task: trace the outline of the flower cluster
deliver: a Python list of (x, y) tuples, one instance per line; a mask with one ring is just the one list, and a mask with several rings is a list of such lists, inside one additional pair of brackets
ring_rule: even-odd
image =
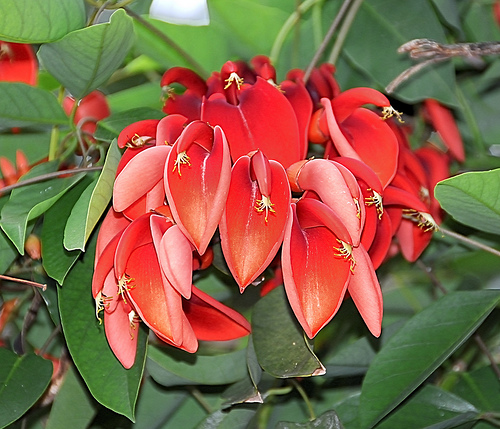
[[(228, 267), (242, 294), (251, 283), (258, 282), (267, 268), (275, 272), (274, 286), (283, 284), (291, 306), (306, 334), (312, 339), (335, 315), (344, 299), (350, 295), (372, 335), (380, 336), (383, 309), (381, 289), (374, 270), (400, 250), (404, 257), (413, 262), (426, 247), (441, 218), (440, 209), (431, 192), (436, 182), (449, 175), (450, 154), (456, 158), (461, 141), (448, 144), (446, 135), (441, 136), (451, 149), (447, 153), (430, 145), (413, 152), (408, 142), (409, 129), (398, 124), (393, 118), (402, 119), (383, 94), (371, 88), (354, 88), (341, 92), (333, 76), (334, 67), (326, 64), (314, 70), (306, 83), (302, 70), (291, 70), (284, 81), (278, 84), (275, 70), (266, 57), (258, 56), (249, 63), (229, 61), (206, 81), (189, 69), (175, 67), (165, 72), (161, 84), (165, 94), (164, 119), (134, 122), (120, 133), (118, 146), (126, 149), (118, 169), (113, 194), (113, 206), (102, 225), (98, 240), (93, 289), (98, 311), (103, 309), (106, 334), (114, 352), (126, 368), (134, 362), (137, 321), (141, 319), (165, 342), (193, 353), (199, 340), (221, 340), (241, 337), (251, 330), (243, 317), (192, 286), (192, 271), (210, 266), (213, 242), (219, 241)], [(456, 125), (443, 118), (444, 107), (432, 101), (426, 106), (427, 118), (441, 133)], [(172, 84), (185, 86), (183, 93), (175, 94)]]

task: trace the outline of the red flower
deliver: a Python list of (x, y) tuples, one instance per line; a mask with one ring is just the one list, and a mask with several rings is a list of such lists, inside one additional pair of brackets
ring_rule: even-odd
[(31, 85), (36, 85), (38, 76), (38, 64), (31, 45), (25, 44), (5, 42), (6, 41), (0, 41), (0, 81), (21, 82)]

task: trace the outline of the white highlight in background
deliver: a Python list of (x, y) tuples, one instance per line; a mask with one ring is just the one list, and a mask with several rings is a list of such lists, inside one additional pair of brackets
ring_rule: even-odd
[(175, 24), (181, 24), (195, 26), (199, 26), (208, 25), (210, 21), (207, 0), (153, 0), (150, 9), (150, 17), (156, 19)]

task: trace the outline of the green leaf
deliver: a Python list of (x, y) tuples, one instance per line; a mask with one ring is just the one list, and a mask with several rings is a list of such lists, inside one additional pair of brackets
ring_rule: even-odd
[(110, 202), (112, 195), (114, 180), (119, 161), (121, 157), (121, 153), (115, 141), (109, 147), (103, 169), (99, 177), (90, 184), (75, 204), (67, 221), (64, 233), (64, 246), (68, 251), (79, 249), (85, 251), (85, 245), (91, 233)]
[(64, 195), (45, 213), (43, 222), (41, 235), (42, 245), (42, 264), (47, 274), (62, 285), (67, 274), (81, 253), (80, 251), (70, 251), (66, 250), (63, 244), (64, 236), (64, 231), (68, 217), (69, 217), (74, 206), (84, 191), (92, 181), (91, 176), (88, 175), (72, 188)]
[(232, 383), (242, 379), (247, 375), (246, 358), (245, 360), (246, 350), (240, 350), (222, 355), (210, 356), (193, 355), (173, 348), (158, 348), (150, 346), (148, 352), (147, 368), (153, 379), (157, 382), (165, 386), (170, 386), (191, 384), (219, 385)]
[(98, 122), (98, 126), (94, 137), (99, 140), (107, 141), (111, 141), (115, 138), (117, 138), (120, 132), (127, 126), (137, 121), (148, 119), (161, 119), (166, 115), (162, 112), (148, 108), (140, 107), (113, 114), (109, 117), (103, 120)]
[(38, 55), (46, 69), (54, 76), (77, 98), (81, 98), (105, 83), (113, 73), (120, 67), (134, 40), (132, 20), (121, 8), (112, 15), (109, 23), (95, 25), (70, 33), (57, 42), (43, 45), (40, 49)]
[(432, 385), (426, 385), (420, 390), (414, 396), (404, 403), (384, 420), (377, 428), (382, 429), (421, 427), (431, 427), (434, 429), (444, 429), (458, 426), (460, 424), (477, 420), (478, 416), (478, 411), (472, 404), (453, 394)]
[[(9, 200), (4, 206), (1, 213), (0, 225), (6, 234), (14, 244), (21, 255), (24, 255), (24, 244), (26, 233), (26, 229), (28, 221), (34, 219), (42, 214), (46, 211), (73, 186), (86, 175), (81, 173), (69, 177), (52, 179), (30, 185), (13, 190)], [(24, 178), (32, 177), (46, 171), (47, 166), (52, 164), (46, 163), (34, 167)]]
[(68, 33), (84, 26), (86, 18), (85, 6), (83, 0), (45, 0), (41, 1), (35, 0), (2, 0), (2, 12), (0, 15), (0, 40), (22, 43), (44, 43), (56, 40)]
[(317, 418), (313, 420), (306, 423), (280, 422), (276, 425), (276, 429), (343, 429), (342, 423), (341, 423), (339, 418), (335, 411), (331, 410), (326, 412)]
[(360, 403), (360, 421), (363, 428), (372, 427), (407, 397), (414, 390), (471, 335), (498, 303), (499, 299), (499, 291), (485, 290), (449, 293), (413, 317), (391, 338), (374, 359), (364, 379)]
[(65, 429), (69, 427), (72, 429), (86, 429), (93, 419), (97, 411), (97, 405), (90, 394), (74, 368), (71, 365), (65, 375), (64, 380), (54, 400), (48, 420), (45, 429)]
[(489, 233), (500, 234), (500, 184), (500, 169), (496, 169), (491, 171), (479, 172), (468, 172), (442, 181), (437, 184), (435, 190), (435, 195), (444, 210), (450, 214), (458, 221), (472, 227)]
[(347, 346), (329, 359), (323, 361), (326, 368), (326, 377), (342, 377), (362, 375), (366, 372), (375, 355), (374, 351), (366, 337), (364, 337)]
[(9, 134), (2, 134), (2, 138), (0, 140), (0, 153), (15, 163), (17, 149), (23, 151), (31, 164), (39, 161), (48, 156), (50, 140), (50, 132), (31, 133)]
[(52, 125), (56, 124), (63, 125), (68, 123), (68, 119), (62, 108), (53, 94), (45, 90), (22, 83), (4, 82), (0, 82), (0, 127), (20, 127), (32, 124)]
[[(371, 77), (384, 89), (387, 85), (402, 72), (416, 63), (406, 56), (397, 52), (399, 46), (413, 39), (424, 37), (445, 43), (446, 37), (433, 9), (428, 1), (410, 2), (402, 2), (398, 0), (365, 0), (361, 6), (345, 41), (344, 50), (350, 61), (360, 70)], [(455, 76), (451, 61), (426, 68), (413, 76), (397, 88), (394, 95), (404, 101), (409, 102), (417, 102), (430, 97), (450, 105), (456, 105), (456, 98), (454, 94)], [(367, 56), (367, 51), (374, 54)]]
[(91, 285), (94, 262), (95, 244), (97, 234), (93, 235), (85, 253), (72, 269), (66, 278), (64, 287), (58, 289), (59, 305), (62, 326), (67, 345), (74, 362), (81, 375), (95, 399), (107, 408), (134, 420), (134, 410), (145, 362), (147, 336), (143, 330), (139, 330), (138, 347), (135, 364), (128, 370), (124, 369), (114, 355), (107, 342), (104, 331), (104, 327), (98, 323), (95, 314), (94, 303), (91, 292)]
[[(150, 110), (153, 114), (158, 115), (162, 108), (163, 104), (161, 94), (160, 81), (154, 81), (132, 87), (107, 95), (107, 100), (111, 111), (115, 113), (120, 113), (134, 109), (144, 109), (144, 111)], [(146, 116), (146, 117), (136, 119), (138, 120), (151, 118)], [(158, 117), (159, 119), (165, 115)]]
[(244, 429), (248, 428), (250, 422), (256, 413), (256, 409), (234, 408), (228, 412), (219, 410), (206, 417), (196, 428), (199, 429)]
[(51, 362), (40, 357), (34, 354), (29, 354), (22, 356), (18, 356), (12, 352), (0, 347), (0, 428), (5, 427), (23, 415), (38, 399), (43, 394), (51, 379), (53, 367)]
[(274, 376), (283, 378), (290, 377), (300, 377), (325, 374), (325, 368), (314, 354), (305, 339), (304, 334), (293, 314), (287, 301), (283, 288), (277, 288), (258, 301), (254, 308), (252, 318), (252, 337), (256, 355), (260, 364), (265, 371)]
[[(12, 242), (2, 230), (0, 230), (0, 273), (5, 273), (9, 267), (15, 259), (18, 253), (15, 247)], [(0, 213), (2, 208), (9, 199), (5, 197), (0, 199)]]
[(500, 412), (500, 381), (492, 368), (488, 366), (469, 372), (459, 373), (459, 382), (452, 388), (453, 393), (468, 401), (483, 412)]

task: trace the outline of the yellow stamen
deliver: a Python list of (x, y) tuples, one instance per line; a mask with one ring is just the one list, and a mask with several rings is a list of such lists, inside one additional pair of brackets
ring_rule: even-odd
[(350, 269), (353, 274), (354, 274), (354, 270), (356, 263), (352, 254), (352, 245), (349, 244), (339, 239), (336, 240), (340, 243), (340, 247), (333, 247), (335, 248), (333, 249), (338, 251), (338, 253), (334, 254), (334, 256), (341, 257), (345, 259), (346, 260), (350, 261)]
[(264, 211), (265, 211), (265, 220), (266, 224), (268, 222), (268, 218), (269, 212), (274, 213), (276, 211), (272, 208), (275, 204), (271, 203), (270, 197), (263, 195), (262, 194), (262, 199), (256, 201), (257, 205), (256, 203), (255, 209), (260, 213)]
[(128, 314), (129, 321), (130, 325), (130, 335), (132, 340), (134, 337), (134, 335), (133, 330), (134, 332), (137, 328), (137, 324), (140, 322), (140, 318), (139, 317), (134, 310), (131, 310)]
[(125, 292), (127, 292), (134, 288), (136, 286), (130, 284), (130, 283), (135, 280), (125, 273), (122, 276), (119, 280), (118, 285), (118, 295), (122, 295), (123, 300), (126, 304)]
[(108, 297), (103, 294), (101, 293), (103, 292), (99, 292), (96, 297), (95, 299), (96, 307), (96, 317), (99, 321), (99, 324), (102, 324), (102, 321), (100, 317), (99, 318), (99, 313), (109, 307), (112, 297)]
[(236, 72), (232, 72), (228, 78), (224, 80), (227, 82), (224, 88), (224, 90), (229, 88), (233, 82), (236, 83), (238, 91), (239, 90), (240, 90), (244, 82), (244, 79), (239, 77), (237, 73)]
[(191, 166), (190, 162), (190, 158), (185, 151), (178, 153), (177, 157), (174, 163), (173, 173), (177, 169), (179, 176), (182, 176), (180, 167), (182, 166), (180, 165), (186, 165)]
[(152, 137), (146, 136), (140, 136), (136, 133), (131, 139), (125, 146), (129, 148), (139, 148), (143, 146), (152, 139)]
[(434, 231), (438, 231), (439, 227), (433, 218), (429, 213), (419, 212), (413, 209), (403, 209), (403, 217), (412, 221), (416, 223), (419, 228), (423, 229), (424, 232)]
[(384, 211), (383, 208), (382, 196), (378, 193), (372, 189), (368, 189), (368, 191), (372, 191), (373, 195), (374, 196), (365, 198), (365, 204), (368, 206), (375, 205), (378, 215), (379, 220), (382, 216)]
[(382, 117), (384, 120), (388, 119), (393, 116), (396, 116), (397, 120), (401, 123), (404, 123), (404, 120), (402, 120), (402, 113), (397, 111), (391, 106), (385, 106), (382, 111), (383, 117)]

